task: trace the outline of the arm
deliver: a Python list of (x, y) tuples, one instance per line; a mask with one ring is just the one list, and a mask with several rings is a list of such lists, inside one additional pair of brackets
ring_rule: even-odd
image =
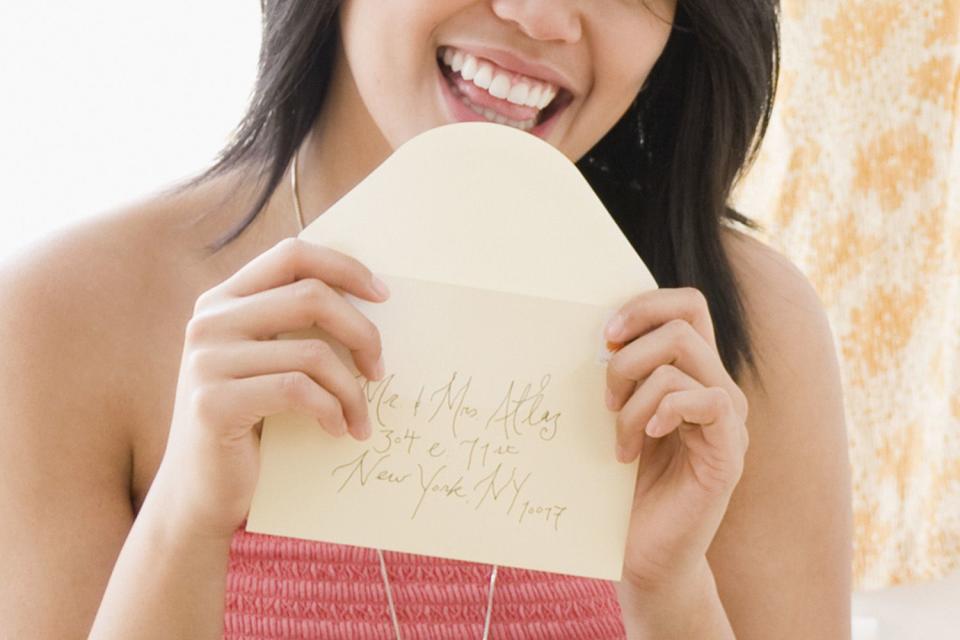
[[(127, 264), (109, 246), (93, 244), (95, 237), (114, 238), (98, 229), (81, 243), (78, 235), (57, 237), (0, 266), (0, 404), (4, 409), (0, 455), (0, 570), (0, 637), (26, 640), (44, 638), (70, 639), (87, 637), (95, 616), (99, 616), (94, 638), (188, 637), (220, 638), (219, 632), (201, 632), (222, 624), (227, 545), (204, 541), (189, 543), (162, 526), (154, 490), (135, 523), (131, 504), (132, 442), (120, 394), (126, 372), (120, 352), (110, 350), (122, 337), (110, 332), (106, 319), (122, 317), (123, 282), (115, 264)], [(100, 256), (107, 260), (96, 268)]]
[(678, 580), (670, 585), (662, 585), (657, 589), (642, 589), (625, 581), (615, 583), (628, 639), (652, 639), (673, 637), (689, 639), (734, 640), (735, 636), (718, 594), (713, 574), (705, 559), (698, 574)]
[(751, 403), (747, 426), (750, 438), (743, 474), (707, 555), (716, 578), (719, 594), (739, 639), (768, 638), (849, 638), (851, 633), (852, 510), (850, 470), (839, 368), (831, 328), (818, 296), (804, 276), (783, 257), (751, 240), (742, 240), (756, 245), (756, 251), (742, 252), (741, 281), (747, 284), (747, 302), (759, 355), (759, 381), (748, 377), (742, 386)]
[(187, 523), (180, 523), (169, 517), (170, 501), (163, 496), (161, 479), (152, 486), (124, 544), (112, 573), (88, 640), (189, 638), (219, 640), (223, 635), (224, 599), (230, 539), (199, 536), (192, 533)]
[(62, 243), (50, 243), (28, 256), (5, 262), (0, 269), (0, 406), (4, 410), (0, 456), (0, 566), (0, 638), (80, 638), (86, 635), (117, 553), (133, 519), (128, 492), (130, 469), (129, 447), (104, 390), (116, 381), (87, 346), (95, 342), (96, 324), (81, 316), (68, 272), (61, 272), (65, 249)]
[(762, 639), (849, 638), (852, 524), (848, 457), (839, 372), (831, 331), (821, 304), (805, 277), (780, 255), (744, 237), (731, 250), (744, 292), (757, 353), (759, 374), (755, 379), (745, 372), (740, 384), (749, 402), (747, 429), (750, 437), (743, 472), (699, 570), (647, 588), (626, 583), (617, 584), (629, 639), (668, 637)]

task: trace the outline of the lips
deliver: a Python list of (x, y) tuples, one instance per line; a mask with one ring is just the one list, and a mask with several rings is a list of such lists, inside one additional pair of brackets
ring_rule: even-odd
[[(487, 59), (474, 56), (470, 53), (450, 47), (441, 47), (437, 53), (437, 62), (446, 87), (456, 100), (450, 105), (458, 120), (466, 119), (473, 120), (484, 119), (524, 130), (540, 136), (545, 135), (547, 126), (574, 99), (569, 90), (540, 78), (519, 73), (500, 66)], [(471, 112), (465, 112), (460, 108), (465, 105)]]

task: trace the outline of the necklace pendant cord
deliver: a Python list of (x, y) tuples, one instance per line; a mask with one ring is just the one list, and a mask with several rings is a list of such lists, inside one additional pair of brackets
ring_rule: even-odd
[[(378, 548), (376, 550), (379, 558), (381, 573), (384, 583), (391, 620), (393, 625), (397, 640), (402, 640), (391, 588), (382, 551)], [(297, 180), (299, 147), (294, 153), (291, 170), (291, 187), (294, 210), (300, 231), (304, 230), (302, 211), (300, 205)], [(490, 626), (494, 591), (498, 567), (495, 563), (492, 567), (482, 639), (487, 640)]]
[[(384, 583), (388, 604), (389, 612), (397, 640), (402, 640), (391, 588), (387, 574), (386, 566), (382, 550), (376, 549), (379, 558), (381, 573)], [(488, 594), (487, 605), (482, 636), (482, 640), (488, 639), (491, 618), (493, 598), (498, 565), (494, 564), (492, 567)]]
[(299, 146), (293, 156), (291, 172), (291, 187), (294, 210), (298, 223), (299, 231), (304, 231), (303, 217), (300, 205), (299, 198), (297, 180), (298, 164)]

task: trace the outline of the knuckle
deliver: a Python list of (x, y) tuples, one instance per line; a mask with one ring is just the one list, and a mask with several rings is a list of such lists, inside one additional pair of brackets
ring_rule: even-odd
[(187, 357), (187, 368), (194, 372), (198, 372), (209, 371), (215, 355), (215, 351), (211, 348), (195, 348), (190, 350)]
[(298, 371), (291, 371), (280, 376), (279, 382), (280, 392), (285, 399), (289, 402), (297, 403), (301, 402), (307, 397), (309, 389), (309, 379), (305, 373)]
[(294, 261), (298, 260), (304, 248), (305, 241), (296, 236), (292, 236), (281, 240), (276, 246), (277, 251), (283, 254), (284, 259), (290, 261)]
[(650, 295), (651, 291), (647, 291), (635, 294), (630, 297), (627, 302), (621, 310), (624, 311), (637, 306), (642, 306), (645, 301), (647, 300)]
[(193, 315), (196, 315), (209, 305), (216, 294), (215, 288), (211, 288), (200, 293), (195, 300), (193, 310)]
[(343, 408), (341, 403), (337, 397), (332, 394), (325, 394), (323, 399), (319, 402), (317, 407), (318, 413), (324, 419), (330, 422), (331, 425), (338, 425), (345, 421), (343, 414)]
[(676, 318), (671, 320), (667, 323), (667, 327), (670, 338), (670, 343), (673, 349), (678, 352), (682, 352), (686, 350), (687, 345), (692, 327), (684, 320)]
[(733, 406), (732, 404), (732, 400), (728, 392), (723, 387), (713, 387), (711, 390), (711, 396), (713, 408), (718, 415), (729, 413), (732, 413)]
[(333, 353), (333, 349), (326, 341), (317, 339), (307, 343), (302, 351), (302, 355), (304, 360), (304, 364), (309, 366), (319, 362), (327, 362)]
[(300, 270), (299, 267), (304, 261), (303, 257), (306, 252), (306, 242), (298, 237), (294, 236), (283, 239), (274, 246), (279, 256), (279, 264), (284, 272), (286, 277), (294, 278)]
[(202, 422), (206, 422), (215, 412), (214, 410), (216, 391), (211, 385), (207, 384), (195, 386), (190, 395), (190, 405), (191, 413), (197, 417)]
[(661, 400), (655, 411), (655, 414), (673, 414), (675, 411), (676, 399), (676, 395), (672, 393), (667, 393)]
[(654, 384), (660, 388), (670, 388), (679, 386), (681, 379), (680, 371), (674, 366), (670, 364), (661, 364), (656, 367), (650, 377)]
[(294, 293), (298, 299), (311, 304), (318, 302), (323, 298), (324, 288), (320, 280), (313, 278), (302, 278), (296, 282), (294, 289)]
[(615, 353), (609, 360), (607, 364), (608, 371), (617, 377), (626, 378), (627, 376), (625, 368), (625, 363), (621, 357), (618, 357), (620, 353)]
[(196, 343), (204, 340), (210, 336), (213, 332), (214, 319), (212, 313), (200, 313), (191, 317), (186, 326), (185, 331), (185, 337), (189, 343)]
[(684, 288), (684, 292), (691, 300), (691, 304), (697, 307), (706, 308), (708, 307), (708, 301), (704, 293), (698, 288), (690, 286)]
[(749, 412), (749, 401), (745, 393), (738, 387), (736, 387), (736, 405), (745, 422)]

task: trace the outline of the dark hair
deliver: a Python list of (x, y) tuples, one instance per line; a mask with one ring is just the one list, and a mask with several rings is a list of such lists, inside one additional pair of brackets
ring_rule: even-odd
[[(733, 185), (754, 157), (770, 117), (779, 68), (779, 9), (777, 0), (740, 0), (731, 3), (712, 0), (679, 0), (672, 32), (643, 89), (621, 120), (576, 164), (662, 287), (693, 286), (707, 297), (722, 361), (734, 379), (738, 379), (744, 362), (756, 369), (744, 305), (719, 235), (725, 219), (756, 229), (758, 225), (727, 205)], [(241, 222), (207, 248), (213, 254), (237, 237), (262, 211), (287, 170), (289, 163), (320, 111), (328, 89), (338, 37), (338, 0), (262, 0), (262, 39), (257, 78), (250, 104), (231, 141), (207, 170), (175, 189), (182, 190), (235, 168), (250, 168), (261, 192)]]

